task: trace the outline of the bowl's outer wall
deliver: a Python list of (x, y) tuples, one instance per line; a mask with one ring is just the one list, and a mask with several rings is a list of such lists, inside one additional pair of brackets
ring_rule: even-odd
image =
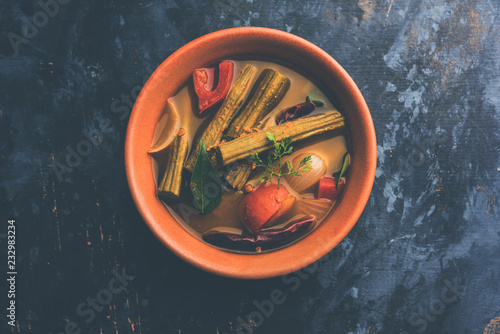
[[(137, 99), (130, 117), (125, 146), (125, 158), (127, 177), (133, 198), (143, 218), (158, 238), (177, 255), (202, 269), (224, 276), (249, 279), (266, 278), (285, 274), (303, 268), (324, 256), (344, 238), (356, 223), (368, 200), (375, 177), (376, 161), (376, 140), (372, 119), (365, 101), (355, 83), (340, 65), (325, 52), (311, 43), (297, 36), (273, 29), (247, 27), (227, 29), (203, 36), (182, 47), (165, 60), (150, 77)], [(309, 235), (298, 242), (278, 251), (255, 255), (243, 255), (218, 250), (197, 239), (176, 222), (157, 198), (150, 157), (146, 152), (152, 143), (155, 126), (169, 97), (188, 79), (195, 68), (208, 66), (220, 60), (252, 55), (276, 58), (298, 67), (320, 82), (325, 89), (332, 93), (339, 105), (349, 127), (352, 158), (349, 178), (342, 199), (325, 221)]]

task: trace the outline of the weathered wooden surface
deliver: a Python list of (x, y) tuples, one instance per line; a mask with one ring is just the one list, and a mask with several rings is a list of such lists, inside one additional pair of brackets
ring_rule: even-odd
[[(500, 333), (500, 228), (498, 192), (500, 184), (500, 39), (499, 2), (487, 0), (371, 1), (272, 1), (256, 0), (174, 1), (71, 1), (51, 8), (45, 24), (38, 1), (0, 2), (1, 21), (0, 60), (0, 186), (2, 227), (9, 217), (17, 219), (17, 326), (5, 326), (8, 333), (59, 333), (76, 326), (85, 333)], [(141, 219), (128, 192), (123, 163), (124, 137), (131, 105), (144, 80), (169, 55), (184, 44), (208, 32), (240, 25), (265, 26), (301, 35), (330, 53), (351, 75), (363, 93), (373, 115), (378, 141), (378, 168), (373, 192), (364, 214), (347, 238), (319, 264), (285, 277), (258, 281), (241, 281), (212, 276), (182, 262), (157, 241)], [(114, 277), (113, 270), (136, 277), (122, 290), (110, 294), (108, 285)], [(285, 292), (285, 301), (270, 308), (267, 301), (275, 288)], [(37, 21), (40, 28), (25, 30), (26, 39), (15, 39), (10, 32), (22, 37), (23, 18)], [(6, 262), (6, 227), (0, 233), (2, 263)], [(2, 282), (0, 293), (5, 302), (6, 286)], [(87, 304), (98, 299), (93, 312)], [(249, 316), (255, 320), (247, 326)]]

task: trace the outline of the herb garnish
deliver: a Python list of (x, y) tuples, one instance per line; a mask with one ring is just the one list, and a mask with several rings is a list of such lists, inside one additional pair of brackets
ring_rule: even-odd
[(197, 160), (192, 172), (190, 187), (194, 198), (199, 208), (203, 214), (209, 213), (217, 207), (221, 201), (222, 197), (222, 188), (219, 179), (214, 171), (203, 140), (201, 140), (199, 152)]
[(280, 182), (280, 178), (287, 175), (302, 176), (299, 172), (311, 170), (311, 156), (307, 156), (303, 158), (296, 169), (293, 169), (289, 161), (286, 162), (286, 168), (287, 172), (282, 172), (281, 161), (282, 157), (293, 152), (292, 141), (292, 135), (279, 142), (278, 143), (273, 133), (267, 132), (267, 138), (274, 143), (275, 148), (274, 153), (267, 156), (267, 163), (264, 163), (257, 153), (251, 157), (256, 168), (257, 167), (264, 167), (265, 169), (262, 176), (258, 179), (261, 181), (268, 180), (272, 183), (276, 177), (279, 190)]

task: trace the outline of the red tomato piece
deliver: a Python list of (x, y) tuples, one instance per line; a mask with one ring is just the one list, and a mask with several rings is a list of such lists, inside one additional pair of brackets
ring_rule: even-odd
[(319, 181), (318, 185), (316, 189), (315, 197), (316, 199), (323, 198), (329, 199), (333, 201), (337, 200), (342, 192), (345, 184), (345, 178), (341, 177), (339, 181), (338, 189), (336, 189), (335, 182), (335, 178), (326, 176), (323, 176)]

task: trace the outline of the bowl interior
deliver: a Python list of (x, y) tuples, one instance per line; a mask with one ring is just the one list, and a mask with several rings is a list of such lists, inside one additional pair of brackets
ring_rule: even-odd
[[(281, 275), (303, 268), (325, 255), (343, 239), (356, 223), (366, 204), (374, 181), (376, 164), (376, 138), (370, 113), (359, 90), (351, 78), (336, 61), (318, 47), (299, 37), (280, 31), (264, 28), (233, 28), (206, 35), (182, 47), (163, 62), (150, 77), (136, 101), (129, 122), (126, 141), (125, 154), (127, 177), (133, 198), (146, 223), (163, 243), (183, 259), (205, 270), (225, 276), (241, 278), (265, 278)], [(332, 95), (346, 119), (350, 136), (351, 165), (349, 179), (342, 198), (322, 224), (306, 237), (288, 247), (268, 253), (252, 255), (231, 253), (217, 249), (199, 240), (183, 228), (168, 212), (162, 203), (157, 198), (150, 156), (146, 153), (153, 140), (155, 128), (169, 97), (190, 77), (194, 69), (211, 65), (222, 59), (242, 58), (274, 58), (297, 68), (320, 84), (325, 91)]]

